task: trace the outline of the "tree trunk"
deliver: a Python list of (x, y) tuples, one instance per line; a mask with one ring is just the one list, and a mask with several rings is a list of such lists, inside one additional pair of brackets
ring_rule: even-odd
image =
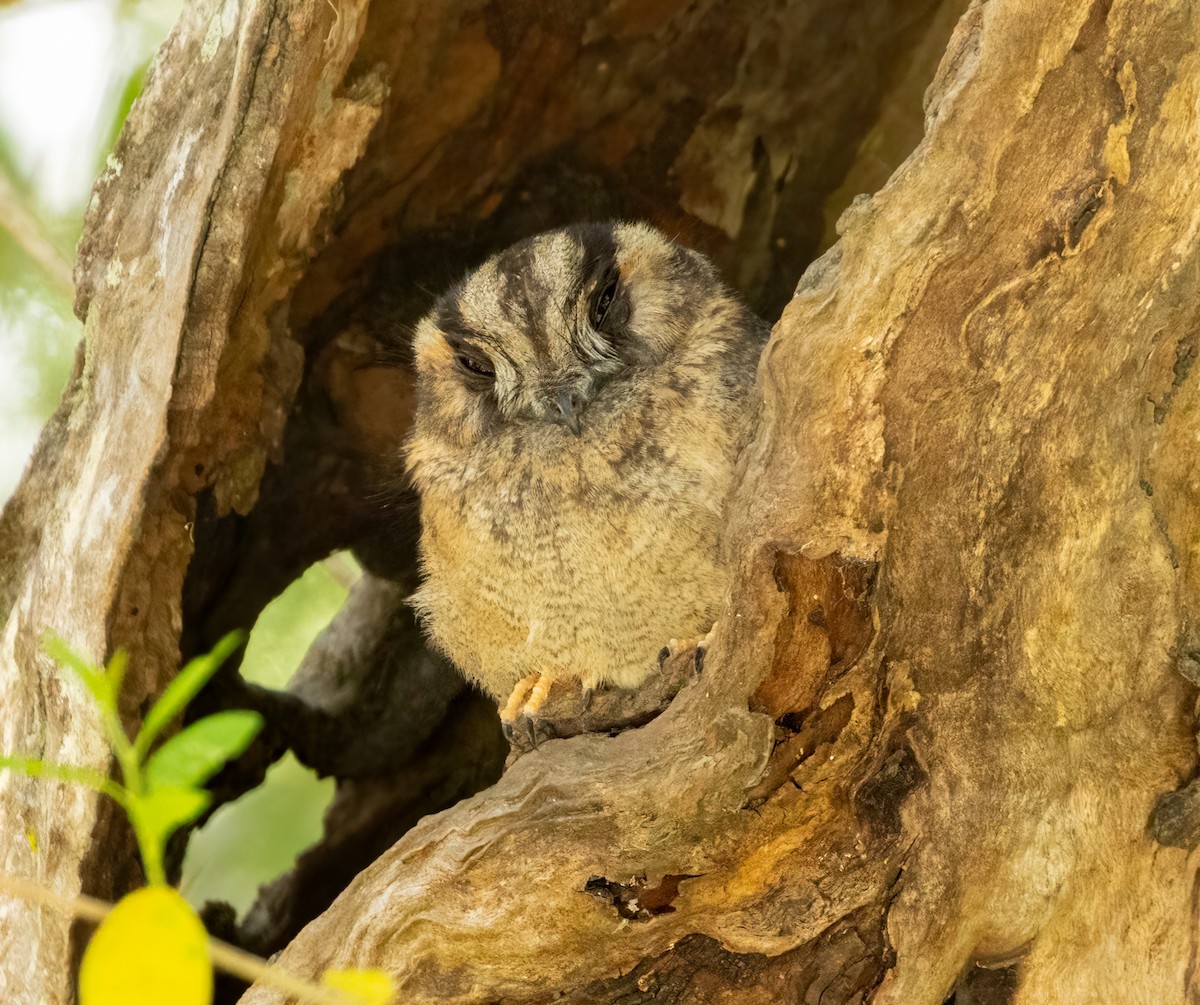
[[(975, 1003), (1197, 1002), (1199, 788), (1192, 787), (1200, 658), (1200, 386), (1194, 366), (1200, 318), (1200, 12), (1191, 4), (1058, 0), (825, 0), (512, 3), (191, 3), (156, 64), (91, 205), (75, 278), (86, 332), (71, 385), (2, 521), (0, 748), (104, 768), (108, 760), (83, 698), (38, 652), (48, 629), (99, 659), (119, 645), (131, 650), (130, 722), (183, 658), (256, 615), (305, 566), (336, 548), (354, 548), (369, 571), (287, 695), (250, 690), (225, 673), (204, 701), (262, 707), (272, 728), (224, 784), (237, 793), (286, 745), (340, 782), (326, 837), (232, 934), (306, 976), (334, 966), (383, 966), (399, 979), (403, 1002), (580, 1001)], [(703, 673), (639, 729), (549, 741), (498, 776), (505, 748), (482, 700), (423, 647), (401, 601), (414, 584), (414, 518), (396, 458), (412, 401), (407, 370), (378, 349), (471, 261), (521, 235), (584, 216), (645, 216), (707, 252), (776, 326), (759, 370), (759, 430), (743, 461), (728, 528), (740, 562)], [(117, 814), (89, 793), (0, 775), (0, 867), (68, 892), (117, 896), (138, 879), (131, 842)], [(0, 900), (0, 999), (51, 1005), (69, 1000), (75, 943), (64, 919)], [(837, 243), (817, 259), (827, 218), (854, 188), (879, 188), (841, 214)], [(930, 80), (922, 123), (903, 100)], [(255, 986), (243, 1002), (282, 1002), (278, 992)]]

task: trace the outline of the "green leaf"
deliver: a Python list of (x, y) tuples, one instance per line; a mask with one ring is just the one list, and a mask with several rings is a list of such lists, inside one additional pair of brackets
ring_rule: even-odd
[(134, 744), (134, 751), (139, 762), (143, 760), (157, 736), (178, 715), (203, 687), (224, 662), (243, 643), (244, 633), (235, 631), (222, 638), (210, 653), (198, 656), (182, 668), (147, 714)]
[(126, 805), (126, 793), (116, 782), (94, 770), (67, 765), (62, 765), (43, 761), (38, 759), (5, 755), (0, 755), (0, 769), (9, 769), (18, 771), (30, 777), (42, 777), (81, 784), (113, 797), (119, 804)]
[(146, 763), (145, 778), (150, 789), (173, 786), (189, 787), (201, 785), (229, 760), (243, 752), (263, 726), (262, 717), (254, 711), (234, 710), (215, 714), (196, 721), (165, 742)]
[(118, 650), (111, 658), (105, 672), (110, 692), (114, 697), (119, 696), (128, 664), (128, 655), (125, 650)]
[(210, 794), (204, 790), (175, 786), (165, 786), (157, 788), (145, 795), (133, 796), (130, 800), (128, 811), (134, 825), (140, 832), (144, 842), (151, 842), (160, 854), (170, 836), (180, 827), (192, 822), (200, 816), (208, 806), (211, 800)]
[(73, 671), (89, 692), (102, 711), (116, 711), (115, 695), (110, 686), (110, 681), (103, 671), (73, 651), (62, 639), (55, 635), (49, 634), (43, 639), (43, 650), (55, 661)]
[(147, 882), (153, 885), (165, 883), (164, 855), (167, 841), (178, 828), (195, 820), (209, 805), (211, 797), (205, 790), (171, 786), (158, 788), (149, 793), (130, 792), (126, 810), (134, 829), (146, 872)]

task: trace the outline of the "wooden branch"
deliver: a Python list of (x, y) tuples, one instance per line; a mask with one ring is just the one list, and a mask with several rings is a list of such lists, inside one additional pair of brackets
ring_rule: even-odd
[[(701, 971), (712, 986), (779, 1001), (734, 973), (761, 973), (765, 956), (798, 988), (832, 988), (826, 1000), (940, 1004), (957, 987), (1065, 1003), (1108, 996), (1114, 974), (1083, 946), (1120, 945), (1132, 963), (1120, 976), (1132, 998), (1183, 1002), (1192, 992), (1181, 979), (1197, 935), (1190, 899), (1196, 867), (1184, 852), (1158, 847), (1146, 831), (1157, 798), (1194, 769), (1192, 694), (1174, 667), (1181, 631), (1194, 622), (1194, 513), (1179, 493), (1196, 468), (1173, 423), (1194, 424), (1192, 356), (1200, 277), (1193, 236), (1199, 222), (1195, 12), (1002, 0), (973, 7), (958, 27), (927, 100), (927, 139), (883, 190), (845, 215), (840, 244), (808, 271), (764, 355), (762, 428), (746, 459), (734, 526), (742, 567), (702, 680), (684, 689), (664, 715), (631, 734), (552, 741), (520, 760), (495, 787), (420, 825), (363, 874), (281, 957), (301, 971), (353, 961), (385, 966), (400, 979), (406, 1001), (617, 1001), (643, 994)], [(774, 747), (785, 758), (819, 743), (792, 771), (771, 768), (772, 724), (745, 709), (762, 676), (796, 679), (801, 621), (817, 629), (845, 571), (879, 564), (866, 607), (874, 638), (847, 669), (816, 675), (815, 711), (792, 709), (807, 740)], [(840, 934), (867, 926), (862, 955), (830, 950)], [(244, 1002), (280, 1000), (256, 987)]]

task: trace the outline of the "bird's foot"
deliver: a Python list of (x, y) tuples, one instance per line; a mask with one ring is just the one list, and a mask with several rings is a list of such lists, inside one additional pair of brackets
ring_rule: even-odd
[(556, 734), (550, 724), (539, 717), (538, 713), (546, 701), (556, 677), (553, 673), (530, 674), (518, 682), (500, 713), (501, 722), (506, 737), (512, 744), (518, 736), (521, 744), (536, 748), (542, 740), (553, 738)]
[(658, 664), (660, 671), (666, 661), (688, 650), (692, 650), (692, 672), (698, 676), (702, 672), (708, 647), (714, 637), (715, 625), (705, 634), (697, 637), (681, 639), (673, 638), (663, 647), (658, 656)]
[(578, 691), (572, 686), (557, 686), (533, 718), (524, 715), (528, 695), (538, 678), (535, 674), (521, 683), (505, 707), (504, 731), (511, 747), (505, 769), (545, 739), (566, 739), (588, 733), (613, 734), (643, 725), (662, 712), (688, 680), (694, 677), (694, 660), (670, 662), (658, 673), (650, 673), (642, 684), (633, 688), (611, 686), (596, 680), (582, 679)]

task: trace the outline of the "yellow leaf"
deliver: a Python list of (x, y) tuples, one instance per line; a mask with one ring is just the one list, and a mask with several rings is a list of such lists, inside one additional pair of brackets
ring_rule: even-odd
[(150, 886), (136, 891), (121, 899), (95, 932), (85, 950), (80, 970), (80, 1004), (88, 1005), (211, 1005), (213, 989), (213, 971), (208, 954), (205, 930), (196, 913), (176, 891), (166, 886)]
[(391, 976), (380, 970), (329, 970), (322, 975), (322, 985), (349, 993), (359, 1005), (389, 1005), (393, 1002), (396, 991)]

